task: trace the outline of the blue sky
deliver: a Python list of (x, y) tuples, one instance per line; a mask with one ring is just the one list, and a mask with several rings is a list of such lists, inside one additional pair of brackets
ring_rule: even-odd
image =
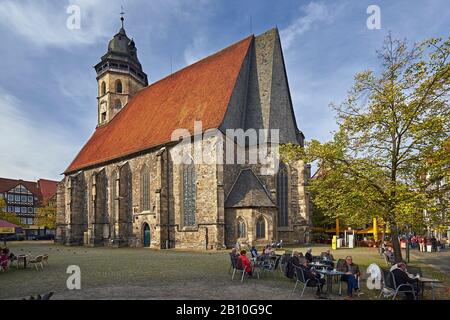
[[(431, 37), (448, 37), (450, 29), (450, 0), (412, 1), (336, 1), (188, 0), (74, 0), (32, 1), (0, 0), (0, 177), (31, 179), (42, 178), (61, 179), (61, 174), (92, 133), (96, 125), (96, 103), (97, 87), (93, 67), (106, 51), (108, 42), (120, 27), (119, 14), (122, 4), (126, 12), (125, 27), (129, 36), (135, 39), (139, 58), (152, 83), (170, 73), (171, 59), (174, 71), (239, 40), (251, 33), (259, 34), (275, 26), (280, 30), (289, 80), (298, 126), (308, 139), (329, 140), (336, 125), (329, 103), (341, 103), (352, 84), (354, 74), (363, 70), (377, 68), (376, 52), (389, 30), (395, 36), (412, 42)], [(373, 3), (381, 8), (381, 30), (369, 30), (366, 25), (367, 7)], [(72, 31), (66, 27), (67, 7), (71, 4), (79, 5), (81, 12), (81, 29)]]

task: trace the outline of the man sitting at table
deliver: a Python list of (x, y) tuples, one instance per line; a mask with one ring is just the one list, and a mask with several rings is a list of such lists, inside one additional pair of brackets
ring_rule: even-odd
[(313, 261), (312, 250), (313, 249), (309, 248), (306, 253), (305, 255), (305, 259), (310, 263)]
[[(418, 279), (412, 278), (410, 277), (406, 271), (406, 264), (402, 262), (401, 261), (393, 271), (392, 269), (392, 273), (394, 277), (397, 287), (404, 284), (408, 284), (412, 285), (416, 297), (418, 296), (419, 290)], [(405, 299), (409, 300), (413, 300), (414, 298), (413, 294), (410, 292), (403, 292)], [(399, 290), (399, 292), (405, 291), (407, 290), (411, 290), (411, 286), (402, 286)]]
[(353, 296), (353, 290), (354, 292), (359, 294), (358, 279), (360, 275), (359, 265), (355, 264), (354, 264), (351, 256), (347, 256), (341, 270), (338, 270), (345, 273), (346, 274), (342, 276), (341, 280), (347, 282), (348, 286), (347, 290), (348, 296), (347, 294), (347, 299), (351, 299)]
[(293, 279), (294, 277), (295, 267), (293, 266), (297, 266), (299, 267), (301, 265), (300, 258), (298, 251), (294, 251), (292, 256), (288, 259), (285, 270), (285, 274), (287, 278)]
[(321, 275), (315, 271), (310, 268), (306, 259), (303, 259), (302, 263), (300, 267), (303, 271), (305, 282), (309, 279), (307, 286), (309, 287), (313, 287), (317, 286), (316, 296), (320, 296), (323, 286), (325, 283), (325, 279), (320, 277), (322, 276)]

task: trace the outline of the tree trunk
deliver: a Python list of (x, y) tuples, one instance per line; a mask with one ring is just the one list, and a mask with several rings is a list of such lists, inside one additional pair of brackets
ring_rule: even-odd
[(398, 262), (402, 261), (402, 254), (400, 244), (398, 237), (399, 234), (397, 226), (391, 225), (391, 239), (394, 252), (395, 261), (398, 263)]

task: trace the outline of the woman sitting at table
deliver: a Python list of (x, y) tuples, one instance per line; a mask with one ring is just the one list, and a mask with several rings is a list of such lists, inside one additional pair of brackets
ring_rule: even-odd
[(252, 267), (250, 262), (246, 255), (246, 251), (244, 250), (243, 249), (240, 253), (240, 257), (239, 255), (237, 266), (238, 264), (238, 269), (245, 269), (245, 271), (251, 278), (252, 274)]
[(260, 261), (268, 261), (271, 251), (270, 247), (271, 246), (267, 245), (266, 246), (263, 250), (261, 255), (259, 256), (258, 256), (257, 260)]
[(6, 269), (8, 265), (9, 257), (8, 255), (9, 251), (6, 247), (5, 249), (1, 250), (0, 253), (0, 269)]

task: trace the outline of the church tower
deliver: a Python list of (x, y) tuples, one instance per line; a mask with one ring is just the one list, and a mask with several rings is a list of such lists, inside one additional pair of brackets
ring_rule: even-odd
[(148, 85), (147, 75), (143, 71), (137, 56), (137, 50), (134, 41), (127, 36), (124, 27), (124, 19), (122, 15), (121, 20), (121, 27), (119, 31), (109, 43), (107, 53), (101, 57), (101, 61), (94, 67), (97, 73), (98, 89), (98, 126), (106, 124), (119, 112), (138, 91)]

